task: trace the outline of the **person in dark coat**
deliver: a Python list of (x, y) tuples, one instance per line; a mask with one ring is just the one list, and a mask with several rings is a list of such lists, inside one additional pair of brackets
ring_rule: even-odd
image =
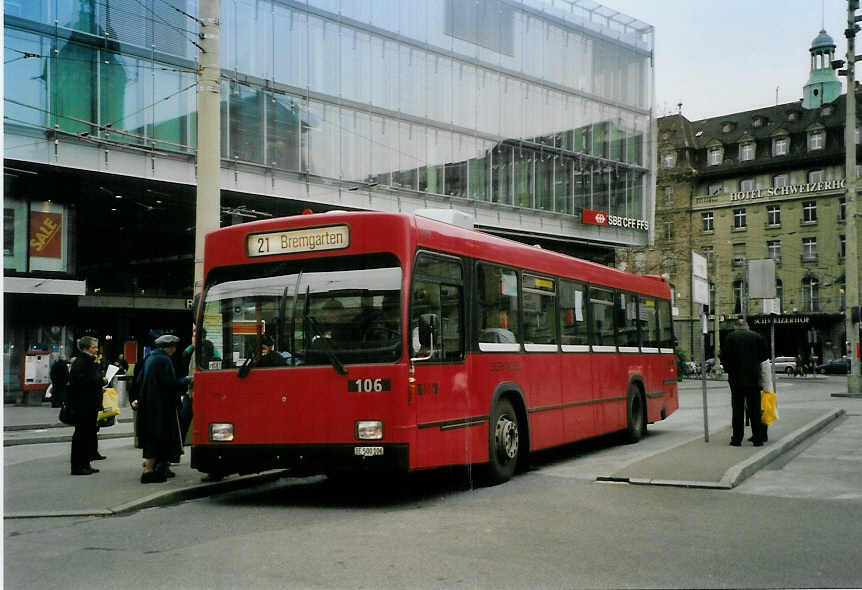
[(50, 377), (52, 388), (51, 406), (56, 408), (61, 406), (66, 399), (69, 382), (69, 368), (65, 356), (61, 356), (52, 366), (50, 370)]
[(270, 367), (285, 366), (286, 362), (283, 356), (274, 350), (274, 343), (272, 338), (267, 335), (262, 335), (261, 340), (261, 353), (260, 358), (256, 365), (259, 367)]
[(744, 435), (744, 409), (747, 405), (752, 434), (753, 446), (762, 446), (766, 437), (764, 425), (761, 420), (761, 389), (760, 378), (762, 361), (770, 359), (766, 343), (762, 336), (748, 329), (745, 319), (737, 320), (736, 330), (727, 336), (721, 350), (721, 361), (728, 375), (731, 392), (732, 412), (732, 427), (731, 446), (741, 446)]
[(141, 483), (159, 483), (174, 475), (169, 468), (169, 462), (178, 462), (182, 451), (182, 441), (178, 413), (181, 395), (189, 381), (189, 377), (177, 378), (172, 357), (176, 351), (179, 338), (173, 335), (164, 335), (155, 340), (156, 349), (146, 359), (141, 367), (140, 390), (134, 403), (137, 414), (137, 431), (145, 462), (144, 472), (141, 477)]
[(89, 475), (100, 471), (89, 466), (97, 445), (97, 417), (102, 405), (103, 388), (106, 383), (97, 360), (98, 352), (98, 339), (86, 335), (78, 340), (79, 353), (72, 365), (69, 375), (70, 382), (67, 397), (75, 427), (71, 448), (71, 475)]

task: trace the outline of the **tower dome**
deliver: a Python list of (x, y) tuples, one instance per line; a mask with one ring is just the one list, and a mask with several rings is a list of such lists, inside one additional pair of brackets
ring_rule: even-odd
[(836, 47), (834, 40), (825, 30), (820, 30), (819, 34), (814, 38), (809, 51), (811, 55), (810, 75), (808, 81), (804, 87), (802, 105), (806, 109), (814, 109), (834, 101), (841, 93), (841, 83), (831, 65)]

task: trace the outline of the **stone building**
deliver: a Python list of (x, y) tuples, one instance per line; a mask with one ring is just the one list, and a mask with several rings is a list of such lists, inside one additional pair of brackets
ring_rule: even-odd
[[(691, 300), (691, 251), (702, 254), (708, 261), (710, 300), (706, 341), (707, 359), (717, 353), (723, 335), (732, 328), (733, 320), (745, 313), (752, 327), (769, 337), (771, 313), (775, 313), (775, 354), (827, 360), (845, 355), (845, 179), (844, 160), (845, 96), (840, 94), (841, 83), (830, 66), (836, 45), (824, 30), (811, 43), (811, 74), (800, 101), (693, 121), (680, 114), (657, 119), (657, 165), (655, 242), (652, 248), (621, 250), (617, 265), (637, 271), (668, 275), (675, 288), (676, 333), (682, 348), (700, 357), (700, 306)], [(771, 258), (776, 264), (777, 302), (746, 297), (746, 262)]]

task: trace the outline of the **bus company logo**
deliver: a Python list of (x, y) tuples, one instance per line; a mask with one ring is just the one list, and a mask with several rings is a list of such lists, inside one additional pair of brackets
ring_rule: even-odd
[(608, 216), (606, 212), (589, 209), (583, 209), (582, 214), (582, 222), (586, 224), (599, 225), (608, 225)]

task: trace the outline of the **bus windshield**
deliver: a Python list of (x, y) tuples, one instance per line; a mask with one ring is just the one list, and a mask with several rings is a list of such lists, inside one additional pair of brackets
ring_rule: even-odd
[(220, 370), (252, 365), (257, 367), (327, 365), (395, 362), (401, 357), (402, 349), (400, 296), (403, 273), (397, 258), (392, 253), (258, 264), (212, 270), (208, 277), (202, 317), (198, 331), (197, 364), (199, 370)]

